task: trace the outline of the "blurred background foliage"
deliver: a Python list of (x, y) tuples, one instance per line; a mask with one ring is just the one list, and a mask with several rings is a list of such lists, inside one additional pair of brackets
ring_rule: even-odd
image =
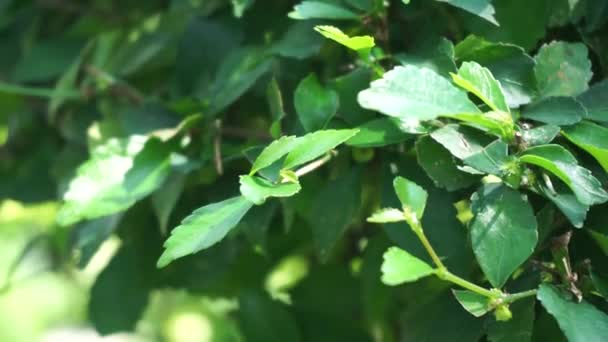
[[(107, 341), (397, 341), (400, 321), (430, 318), (456, 321), (439, 331), (423, 321), (409, 329), (403, 340), (432, 340), (457, 333), (466, 341), (479, 339), (481, 327), (449, 298), (435, 297), (446, 290), (445, 285), (430, 278), (399, 292), (379, 284), (381, 253), (394, 241), (407, 245), (397, 230), (388, 227), (386, 234), (362, 222), (387, 180), (385, 164), (359, 167), (373, 157), (367, 149), (339, 155), (330, 167), (303, 179), (303, 192), (292, 199), (255, 208), (239, 226), (240, 233), (204, 252), (178, 261), (162, 271), (154, 268), (167, 232), (194, 209), (237, 193), (236, 175), (250, 167), (242, 151), (266, 143), (283, 132), (304, 133), (295, 115), (292, 97), (299, 81), (312, 71), (339, 95), (340, 110), (332, 126), (349, 128), (368, 121), (376, 115), (357, 106), (356, 93), (369, 85), (370, 71), (353, 63), (346, 49), (324, 40), (312, 27), (323, 22), (339, 26), (346, 32), (370, 34), (398, 61), (430, 66), (444, 72), (455, 70), (454, 45), (472, 33), (491, 41), (518, 44), (532, 56), (542, 44), (558, 39), (586, 43), (596, 82), (608, 76), (608, 2), (601, 0), (493, 0), (499, 26), (441, 1), (324, 0), (357, 12), (356, 20), (294, 20), (288, 17), (298, 0), (0, 0), (0, 287), (0, 341), (94, 341), (99, 334), (113, 334)], [(170, 174), (153, 195), (129, 202), (127, 211), (65, 227), (55, 224), (63, 195), (78, 166), (89, 158), (89, 152), (113, 139), (140, 135), (154, 136), (166, 141), (175, 136), (182, 153), (172, 157)], [(454, 228), (450, 240), (464, 242), (465, 236), (452, 205), (464, 197), (436, 188), (431, 193), (445, 213), (430, 219)], [(458, 244), (442, 246), (457, 270), (470, 270), (473, 256)], [(432, 183), (418, 167), (387, 150), (385, 160), (399, 160), (413, 179), (432, 188)], [(329, 246), (318, 224), (321, 215), (338, 230)], [(215, 149), (217, 136), (222, 136), (219, 168)], [(541, 316), (536, 324), (556, 325), (549, 317)], [(100, 181), (107, 176), (102, 169), (98, 175)], [(335, 182), (336, 174), (349, 175)]]

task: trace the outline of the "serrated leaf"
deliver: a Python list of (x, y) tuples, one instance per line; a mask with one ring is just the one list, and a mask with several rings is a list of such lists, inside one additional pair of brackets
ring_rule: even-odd
[(314, 27), (315, 30), (325, 37), (347, 47), (352, 50), (359, 51), (368, 51), (375, 46), (375, 42), (373, 37), (369, 36), (356, 36), (350, 37), (344, 33), (336, 27), (324, 25)]
[(490, 174), (501, 176), (507, 172), (508, 166), (510, 159), (508, 155), (508, 145), (501, 140), (497, 140), (482, 149), (481, 151), (469, 156), (463, 160), (466, 164), (477, 170)]
[(541, 47), (535, 57), (536, 65), (534, 70), (536, 77), (541, 97), (562, 96), (576, 96), (588, 89), (588, 84), (593, 74), (591, 70), (591, 63), (588, 57), (588, 51), (586, 46), (581, 43), (570, 43), (554, 41)]
[(294, 136), (284, 136), (274, 141), (263, 150), (257, 157), (251, 168), (250, 175), (252, 175), (261, 170), (271, 165), (280, 159), (291, 151), (297, 144), (297, 138)]
[(447, 3), (451, 5), (462, 9), (468, 12), (478, 16), (497, 26), (499, 25), (494, 16), (495, 10), (490, 0), (436, 0), (438, 1)]
[(583, 121), (576, 125), (563, 128), (562, 134), (573, 143), (593, 156), (608, 173), (608, 128), (596, 124), (591, 122)]
[(465, 290), (452, 290), (455, 297), (464, 309), (476, 317), (480, 317), (484, 315), (491, 310), (490, 303), (488, 297), (481, 295), (471, 291)]
[(320, 83), (315, 74), (311, 73), (299, 83), (295, 91), (294, 98), (294, 105), (300, 121), (307, 132), (311, 132), (323, 129), (337, 112), (339, 105), (339, 98), (337, 93), (333, 90), (324, 88)]
[(145, 197), (162, 185), (170, 171), (169, 149), (161, 142), (155, 139), (148, 140), (143, 136), (132, 136), (127, 141), (113, 138), (93, 150), (90, 159), (79, 167), (76, 176), (71, 182), (64, 196), (65, 202), (57, 216), (57, 222), (62, 225), (69, 225), (85, 219), (92, 219), (113, 214), (128, 209), (137, 201)]
[(374, 212), (371, 216), (367, 218), (367, 221), (373, 223), (383, 223), (398, 222), (405, 221), (404, 215), (402, 211), (398, 209), (392, 208), (383, 208)]
[(453, 81), (458, 85), (476, 96), (489, 106), (492, 110), (510, 113), (510, 110), (506, 102), (500, 82), (497, 81), (489, 70), (474, 62), (464, 62), (459, 69), (457, 74), (452, 74)]
[(466, 94), (454, 86), (446, 79), (429, 69), (410, 66), (399, 66), (384, 74), (383, 78), (373, 81), (368, 89), (361, 91), (358, 96), (359, 104), (364, 108), (378, 111), (386, 115), (405, 119), (428, 120), (434, 119), (439, 116), (462, 113), (479, 113), (479, 109), (468, 98)]
[(585, 301), (577, 303), (565, 298), (563, 293), (554, 286), (546, 284), (541, 284), (537, 296), (543, 306), (556, 320), (569, 341), (574, 342), (598, 342), (603, 341), (608, 334), (608, 316), (604, 313)]
[(479, 178), (459, 170), (450, 152), (441, 145), (435, 141), (429, 136), (423, 136), (417, 140), (415, 147), (418, 163), (438, 187), (442, 187), (449, 191), (453, 191), (471, 186), (475, 182), (479, 180)]
[(359, 132), (357, 129), (344, 129), (340, 130), (326, 130), (314, 132), (298, 138), (295, 145), (287, 155), (283, 165), (283, 169), (290, 169), (315, 159), (328, 152), (349, 139)]
[(402, 142), (411, 138), (411, 135), (401, 130), (397, 119), (393, 118), (382, 118), (370, 121), (356, 128), (360, 131), (345, 143), (350, 146), (361, 147), (380, 147), (394, 144)]
[(525, 107), (521, 114), (523, 118), (529, 119), (553, 125), (569, 125), (577, 123), (587, 116), (587, 111), (578, 101), (571, 97), (549, 97)]
[(592, 205), (606, 202), (608, 199), (608, 194), (602, 187), (601, 183), (592, 175), (590, 171), (578, 165), (576, 160), (573, 155), (564, 148), (558, 145), (542, 145), (527, 149), (519, 158), (520, 162), (536, 165), (545, 169), (561, 179), (574, 193), (579, 201), (583, 204), (588, 205)]
[(317, 1), (304, 1), (299, 4), (294, 6), (294, 10), (287, 15), (291, 18), (300, 20), (309, 19), (324, 19), (347, 20), (354, 20), (359, 19), (359, 15), (345, 8), (335, 4)]
[(405, 251), (396, 247), (391, 247), (383, 254), (383, 262), (381, 267), (382, 277), (381, 279), (384, 284), (393, 286), (408, 282), (412, 282), (424, 277), (431, 275), (436, 271), (428, 264)]
[(158, 261), (157, 266), (161, 268), (166, 266), (174, 260), (181, 257), (192, 254), (209, 247), (215, 244), (224, 238), (230, 230), (238, 224), (238, 223), (254, 204), (243, 196), (238, 196), (220, 202), (207, 205), (196, 210), (182, 221), (180, 225), (173, 230), (170, 237), (164, 244), (165, 250)]
[(472, 196), (472, 210), (475, 216), (471, 223), (470, 230), (472, 247), (475, 255), (484, 273), (492, 285), (497, 288), (501, 288), (510, 276), (533, 252), (538, 239), (537, 224), (531, 205), (524, 199), (520, 193), (504, 185), (486, 184)]
[(250, 201), (257, 205), (261, 205), (270, 197), (289, 197), (294, 195), (300, 191), (301, 187), (299, 183), (284, 183), (274, 184), (269, 181), (259, 177), (244, 175), (240, 177), (240, 191), (242, 195)]
[(415, 183), (402, 177), (396, 177), (393, 182), (393, 186), (398, 197), (404, 209), (406, 217), (413, 213), (418, 220), (422, 218), (425, 208), (428, 195), (426, 191)]
[(431, 137), (451, 152), (451, 154), (458, 158), (463, 160), (482, 151), (489, 139), (477, 131), (473, 129), (453, 124), (449, 124), (431, 133)]
[(595, 84), (583, 93), (578, 96), (577, 100), (581, 102), (588, 111), (587, 119), (602, 122), (608, 122), (608, 95), (608, 79)]

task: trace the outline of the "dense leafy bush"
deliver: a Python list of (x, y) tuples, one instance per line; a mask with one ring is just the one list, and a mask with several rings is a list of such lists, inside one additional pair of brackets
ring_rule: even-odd
[(135, 329), (154, 292), (167, 289), (184, 290), (193, 295), (234, 300), (238, 305), (221, 313), (237, 325), (236, 334), (215, 339), (258, 341), (559, 341), (602, 341), (608, 339), (608, 176), (608, 2), (601, 0), (320, 0), (86, 1), (55, 0), (19, 1), (0, 1), (2, 55), (0, 93), (2, 129), (0, 196), (23, 202), (60, 201), (55, 224), (47, 233), (57, 270), (86, 266), (107, 238), (118, 235), (122, 244), (92, 285), (88, 312), (91, 323), (102, 335)]

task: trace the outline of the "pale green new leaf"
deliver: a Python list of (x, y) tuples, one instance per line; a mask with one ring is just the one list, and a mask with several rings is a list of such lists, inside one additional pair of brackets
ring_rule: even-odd
[(394, 189), (404, 209), (406, 217), (409, 213), (413, 213), (419, 221), (422, 218), (425, 208), (428, 196), (428, 193), (421, 187), (415, 183), (408, 180), (402, 177), (396, 177), (393, 182)]
[(274, 141), (263, 150), (258, 156), (252, 166), (250, 173), (251, 176), (260, 170), (265, 168), (269, 166), (281, 158), (292, 150), (297, 144), (297, 138), (294, 136), (284, 136)]
[(341, 6), (319, 1), (304, 1), (299, 4), (294, 6), (294, 10), (287, 15), (291, 18), (300, 20), (309, 19), (324, 19), (347, 20), (356, 20), (359, 18), (358, 14)]
[(300, 191), (301, 187), (299, 183), (283, 183), (275, 184), (265, 179), (254, 176), (244, 175), (240, 177), (240, 191), (242, 195), (250, 201), (257, 205), (261, 205), (270, 197), (289, 197), (294, 195)]
[(92, 219), (116, 213), (128, 209), (137, 201), (145, 197), (163, 184), (170, 171), (169, 149), (163, 143), (155, 139), (148, 140), (143, 136), (131, 136), (128, 140), (112, 138), (92, 151), (90, 159), (79, 167), (76, 176), (70, 183), (64, 197), (65, 202), (57, 216), (58, 223), (62, 225), (70, 225), (84, 219)]
[(545, 169), (561, 179), (574, 193), (579, 201), (583, 204), (588, 205), (592, 205), (606, 202), (608, 199), (608, 193), (602, 188), (602, 184), (594, 177), (590, 171), (578, 165), (574, 156), (564, 148), (558, 145), (542, 145), (527, 149), (519, 159), (521, 162), (536, 165)]
[(608, 173), (608, 128), (586, 121), (582, 121), (576, 125), (563, 128), (562, 134), (573, 143), (593, 156)]
[(484, 315), (491, 310), (491, 309), (488, 297), (481, 295), (471, 291), (465, 290), (452, 290), (453, 294), (464, 309), (476, 317), (480, 317)]
[(451, 74), (454, 82), (461, 87), (472, 93), (484, 102), (494, 111), (501, 111), (509, 113), (510, 110), (506, 102), (500, 82), (496, 80), (490, 71), (486, 68), (481, 66), (475, 62), (464, 62), (459, 69), (457, 74)]
[(322, 35), (327, 38), (335, 41), (342, 45), (346, 46), (350, 49), (357, 51), (368, 51), (375, 46), (375, 42), (373, 37), (369, 36), (358, 36), (350, 37), (341, 31), (339, 28), (331, 26), (324, 25), (320, 25), (313, 28)]
[(158, 261), (157, 266), (160, 268), (166, 266), (174, 260), (181, 257), (192, 254), (209, 247), (215, 244), (224, 238), (233, 227), (235, 227), (242, 218), (254, 204), (243, 196), (238, 196), (220, 202), (207, 205), (196, 210), (182, 221), (180, 225), (173, 230), (170, 237), (164, 244), (165, 250)]
[(387, 223), (405, 221), (405, 218), (403, 213), (401, 210), (393, 208), (382, 208), (373, 213), (370, 217), (367, 218), (367, 221), (373, 223)]
[(383, 254), (383, 262), (381, 267), (382, 277), (381, 279), (384, 284), (393, 286), (408, 282), (412, 282), (432, 274), (436, 271), (428, 264), (405, 251), (396, 247), (391, 247)]
[(323, 155), (349, 139), (359, 132), (357, 129), (344, 129), (340, 130), (326, 130), (314, 132), (298, 138), (295, 144), (287, 155), (282, 168), (291, 169), (305, 163), (313, 160)]
[(565, 298), (565, 294), (552, 285), (545, 284), (541, 284), (537, 296), (543, 306), (556, 320), (569, 341), (574, 342), (603, 342), (608, 335), (608, 316), (604, 313), (585, 301), (578, 303)]
[(478, 262), (489, 281), (496, 288), (501, 288), (510, 276), (533, 252), (538, 239), (537, 224), (532, 207), (521, 193), (501, 184), (486, 184), (472, 196), (472, 210), (475, 215), (470, 227), (472, 249)]
[(466, 93), (455, 87), (451, 82), (429, 69), (409, 66), (399, 66), (384, 74), (383, 78), (373, 81), (368, 89), (361, 91), (358, 96), (358, 102), (364, 108), (377, 111), (389, 116), (398, 117), (404, 119), (429, 120), (442, 116), (461, 113), (479, 113), (479, 109), (468, 98)]

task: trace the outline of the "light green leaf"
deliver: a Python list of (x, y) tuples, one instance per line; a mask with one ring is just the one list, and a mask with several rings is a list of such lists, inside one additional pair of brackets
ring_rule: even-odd
[(145, 136), (131, 136), (128, 140), (110, 139), (104, 144), (93, 150), (90, 159), (79, 167), (76, 176), (70, 183), (68, 189), (64, 195), (65, 202), (57, 216), (58, 223), (62, 225), (70, 225), (84, 219), (91, 219), (109, 215), (128, 209), (137, 201), (145, 197), (163, 184), (170, 171), (169, 149), (161, 141), (154, 139), (147, 140)]
[(358, 129), (344, 129), (340, 130), (326, 130), (314, 132), (298, 138), (295, 145), (287, 156), (283, 165), (283, 168), (290, 169), (315, 159), (319, 157), (333, 149), (337, 146), (343, 143), (358, 133)]
[(567, 125), (574, 124), (582, 120), (587, 114), (586, 110), (578, 101), (571, 97), (550, 97), (525, 107), (521, 114), (523, 118), (529, 119), (549, 124), (558, 125)]
[(490, 0), (436, 0), (438, 1), (447, 3), (451, 5), (462, 9), (468, 12), (478, 16), (497, 26), (499, 25), (494, 16), (495, 10), (492, 5)]
[(475, 62), (464, 62), (459, 69), (457, 74), (451, 74), (454, 82), (461, 87), (475, 95), (490, 107), (493, 111), (501, 111), (510, 113), (510, 110), (506, 102), (500, 82), (495, 79), (490, 70), (481, 66)]
[(414, 214), (418, 221), (422, 218), (425, 208), (428, 195), (426, 191), (415, 183), (408, 180), (402, 177), (396, 177), (393, 182), (393, 186), (398, 197), (403, 207), (406, 216)]
[(588, 111), (587, 119), (602, 122), (608, 122), (608, 98), (606, 95), (608, 92), (608, 79), (595, 84), (586, 91), (577, 97), (577, 100), (581, 102)]
[(563, 128), (562, 134), (573, 143), (593, 156), (608, 173), (608, 128), (586, 121), (582, 121), (576, 125)]
[(304, 1), (299, 4), (294, 6), (294, 10), (287, 15), (291, 18), (300, 20), (309, 19), (324, 19), (347, 20), (355, 20), (359, 19), (359, 15), (338, 5), (317, 1)]
[(271, 165), (278, 160), (291, 151), (297, 144), (297, 138), (294, 136), (284, 136), (274, 141), (263, 150), (258, 156), (252, 166), (250, 174), (251, 176), (260, 170), (265, 168)]
[(368, 122), (358, 127), (359, 131), (356, 135), (349, 139), (346, 144), (350, 146), (363, 147), (380, 147), (399, 143), (411, 138), (413, 136), (400, 129), (400, 124), (396, 118), (380, 118)]
[(507, 141), (511, 141), (514, 139), (515, 131), (515, 126), (511, 114), (501, 111), (492, 111), (481, 114), (482, 113), (463, 113), (448, 115), (445, 116), (462, 121), (466, 124), (488, 133), (495, 135)]
[(385, 223), (398, 222), (405, 221), (404, 215), (402, 211), (398, 209), (392, 208), (382, 208), (373, 213), (370, 217), (367, 218), (367, 222), (376, 223)]
[(391, 247), (384, 253), (383, 258), (384, 260), (381, 267), (382, 277), (381, 279), (384, 284), (393, 286), (408, 282), (412, 282), (432, 274), (435, 272), (433, 268), (423, 261), (413, 256), (407, 252), (397, 247)]
[(543, 45), (535, 57), (537, 63), (534, 70), (536, 77), (540, 93), (542, 97), (560, 96), (576, 96), (588, 89), (588, 84), (593, 74), (591, 70), (591, 63), (588, 57), (588, 51), (586, 46), (581, 43), (574, 43), (558, 42), (556, 41), (551, 43)]
[(471, 186), (474, 183), (480, 178), (459, 170), (450, 152), (441, 145), (435, 141), (429, 136), (423, 136), (418, 139), (415, 146), (418, 163), (432, 180), (436, 186), (444, 188), (449, 191), (453, 191)]
[(554, 286), (546, 284), (541, 284), (537, 296), (543, 306), (556, 320), (569, 341), (574, 342), (602, 342), (608, 334), (608, 316), (604, 313), (585, 301), (580, 303), (576, 303), (571, 300), (564, 298), (564, 294)]
[(399, 66), (384, 74), (383, 78), (373, 81), (368, 89), (361, 91), (358, 96), (359, 103), (364, 108), (378, 111), (386, 115), (405, 119), (428, 120), (434, 119), (439, 116), (462, 113), (478, 113), (479, 109), (470, 101), (465, 93), (453, 86), (451, 82), (429, 69), (410, 66)]
[(339, 98), (337, 93), (333, 90), (324, 88), (319, 82), (315, 74), (313, 72), (301, 81), (295, 91), (294, 98), (294, 105), (300, 121), (307, 132), (311, 132), (323, 129), (337, 112), (339, 105)]
[(165, 250), (158, 261), (157, 266), (161, 268), (166, 266), (174, 260), (181, 257), (192, 254), (209, 247), (215, 244), (224, 238), (231, 229), (233, 229), (254, 204), (243, 196), (238, 196), (220, 202), (207, 205), (196, 210), (182, 221), (180, 225), (173, 230), (170, 237), (164, 244)]
[(233, 15), (238, 18), (241, 18), (246, 10), (253, 4), (254, 0), (231, 0), (231, 2), (233, 9)]
[(289, 197), (294, 195), (300, 191), (301, 187), (299, 183), (286, 183), (274, 184), (262, 178), (254, 176), (242, 175), (244, 176), (240, 176), (240, 191), (242, 195), (250, 201), (257, 205), (261, 205), (270, 197)]
[(484, 273), (492, 285), (497, 288), (501, 288), (510, 276), (533, 252), (538, 239), (537, 224), (532, 207), (520, 193), (504, 185), (498, 184), (486, 184), (472, 196), (472, 210), (475, 216), (470, 225), (471, 241), (473, 251)]
[(322, 35), (327, 38), (335, 41), (342, 45), (346, 46), (350, 49), (357, 51), (368, 51), (375, 46), (375, 42), (373, 37), (369, 36), (358, 36), (350, 37), (342, 32), (341, 30), (335, 27), (323, 25), (324, 26), (316, 26), (314, 29)]
[(601, 183), (592, 175), (590, 171), (578, 165), (576, 160), (573, 155), (564, 148), (558, 145), (542, 145), (527, 149), (519, 159), (522, 162), (539, 166), (547, 170), (562, 180), (574, 193), (579, 201), (583, 204), (588, 205), (592, 205), (606, 202), (608, 199), (608, 194), (602, 187)]
[(457, 300), (462, 306), (464, 309), (476, 317), (480, 317), (484, 315), (491, 310), (490, 303), (488, 297), (481, 295), (471, 291), (465, 290), (452, 290), (453, 293)]

